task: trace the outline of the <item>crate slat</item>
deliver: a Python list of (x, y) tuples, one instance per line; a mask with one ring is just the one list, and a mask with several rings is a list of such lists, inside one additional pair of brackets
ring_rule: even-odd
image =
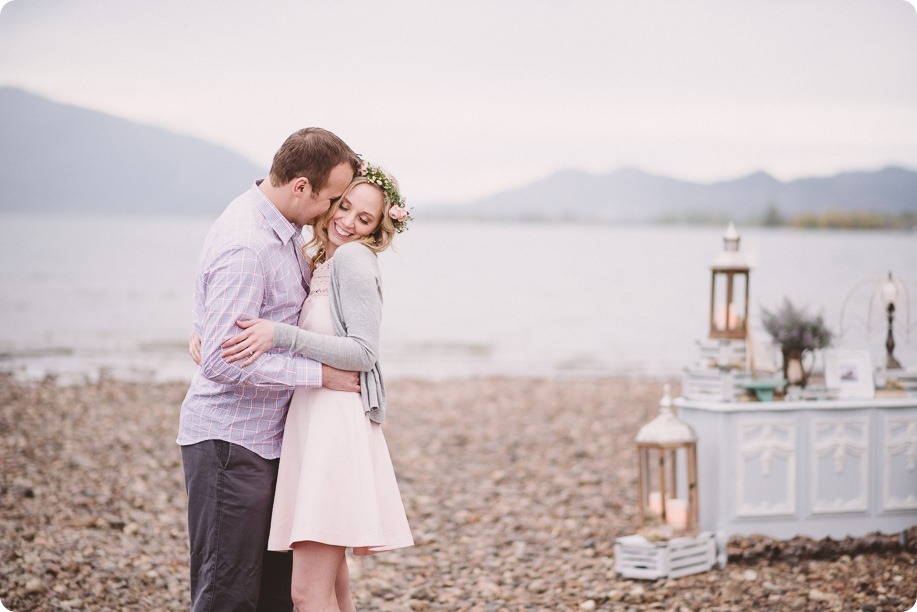
[(705, 532), (697, 536), (680, 538), (659, 542), (651, 542), (638, 535), (625, 536), (615, 539), (615, 570), (624, 577), (653, 580), (664, 577), (675, 578), (703, 572), (713, 567), (716, 559), (716, 545), (713, 533)]

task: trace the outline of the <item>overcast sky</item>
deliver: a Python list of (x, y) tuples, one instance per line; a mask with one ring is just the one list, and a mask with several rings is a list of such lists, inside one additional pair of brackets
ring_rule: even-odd
[(712, 181), (764, 170), (781, 179), (897, 164), (917, 169), (917, 10), (905, 0), (557, 0), (369, 1), (329, 2), (262, 0), (12, 0), (0, 11), (0, 84), (221, 143), (266, 167), (277, 147), (291, 131), (315, 124), (336, 131), (357, 151), (393, 170), (413, 203), (459, 201), (522, 185), (563, 168), (605, 173), (625, 165), (689, 180)]

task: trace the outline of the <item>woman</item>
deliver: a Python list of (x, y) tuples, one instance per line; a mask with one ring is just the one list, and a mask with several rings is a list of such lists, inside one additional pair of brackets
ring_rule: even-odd
[(243, 367), (269, 349), (286, 348), (340, 369), (361, 371), (361, 394), (318, 388), (296, 388), (286, 422), (268, 546), (269, 550), (293, 551), (292, 597), (297, 610), (354, 610), (344, 549), (351, 547), (358, 556), (414, 545), (381, 427), (385, 413), (385, 392), (377, 360), (382, 299), (376, 254), (389, 246), (394, 234), (404, 230), (410, 217), (395, 180), (376, 166), (364, 163), (355, 179), (324, 216), (315, 221), (313, 238), (303, 250), (313, 272), (310, 291), (300, 318), (300, 328), (259, 319), (239, 323), (245, 330), (224, 343), (224, 356), (229, 362), (244, 359)]

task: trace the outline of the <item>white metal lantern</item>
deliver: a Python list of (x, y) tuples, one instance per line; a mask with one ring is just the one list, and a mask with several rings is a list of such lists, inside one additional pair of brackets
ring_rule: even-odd
[(658, 415), (640, 429), (635, 439), (638, 457), (638, 499), (640, 514), (640, 526), (657, 525), (671, 530), (673, 535), (693, 535), (697, 533), (699, 516), (698, 511), (696, 436), (691, 427), (679, 419), (675, 414), (668, 384), (666, 384)]

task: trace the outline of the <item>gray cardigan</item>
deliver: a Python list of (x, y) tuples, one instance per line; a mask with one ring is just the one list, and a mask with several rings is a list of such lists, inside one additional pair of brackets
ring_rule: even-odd
[(329, 282), (329, 298), (336, 336), (307, 331), (291, 325), (274, 322), (274, 347), (285, 348), (335, 368), (360, 372), (361, 396), (364, 408), (370, 419), (381, 424), (385, 417), (386, 398), (382, 376), (378, 360), (378, 353), (382, 308), (381, 280), (376, 253), (360, 243), (350, 242), (337, 248), (332, 259)]

